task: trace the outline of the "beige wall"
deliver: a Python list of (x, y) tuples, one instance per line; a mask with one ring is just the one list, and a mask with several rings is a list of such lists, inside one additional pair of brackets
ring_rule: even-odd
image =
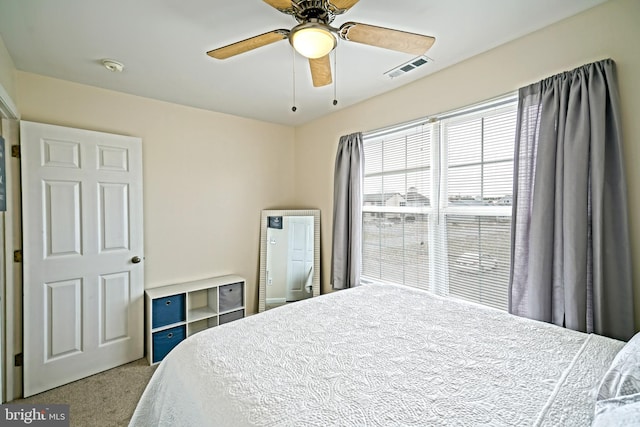
[(23, 119), (40, 122), (141, 137), (143, 141), (145, 262), (145, 287), (149, 288), (182, 281), (232, 273), (244, 276), (248, 282), (248, 304), (252, 313), (257, 307), (257, 291), (260, 213), (262, 209), (293, 205), (293, 168), (294, 132), (292, 128), (143, 98), (18, 71), (16, 75), (17, 103)]
[[(622, 102), (624, 144), (628, 187), (633, 264), (640, 266), (640, 170), (637, 166), (640, 162), (640, 83), (640, 0), (611, 0), (605, 4), (463, 62), (404, 87), (333, 114), (296, 129), (296, 200), (300, 203), (318, 206), (322, 211), (323, 292), (329, 291), (332, 196), (334, 159), (339, 137), (357, 131), (367, 131), (464, 106), (507, 93), (551, 75), (594, 61), (610, 57), (616, 61)], [(634, 267), (636, 328), (640, 330), (640, 267)]]

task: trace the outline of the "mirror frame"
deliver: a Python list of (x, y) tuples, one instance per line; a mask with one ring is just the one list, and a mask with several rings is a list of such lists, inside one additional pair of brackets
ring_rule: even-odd
[(261, 216), (260, 235), (260, 264), (259, 287), (259, 297), (258, 312), (263, 312), (266, 308), (266, 279), (267, 233), (267, 221), (269, 216), (314, 216), (314, 275), (312, 281), (312, 298), (320, 295), (320, 209), (292, 209), (290, 210), (262, 210)]

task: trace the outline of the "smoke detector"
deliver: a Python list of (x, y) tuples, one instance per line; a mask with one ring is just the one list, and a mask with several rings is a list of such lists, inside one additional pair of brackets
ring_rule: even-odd
[(103, 59), (102, 62), (103, 66), (108, 70), (112, 72), (122, 72), (124, 68), (123, 64), (117, 61), (109, 59)]

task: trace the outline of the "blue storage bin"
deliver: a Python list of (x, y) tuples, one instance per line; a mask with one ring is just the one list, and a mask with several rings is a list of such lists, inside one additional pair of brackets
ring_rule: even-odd
[(186, 327), (183, 325), (153, 333), (152, 342), (153, 340), (153, 363), (159, 362), (177, 345), (186, 337)]
[(233, 283), (234, 284), (224, 285), (219, 287), (219, 312), (223, 312), (238, 309), (244, 306), (243, 295), (243, 282)]
[(166, 297), (154, 299), (152, 302), (152, 328), (156, 328), (187, 320), (186, 319), (185, 294), (179, 294)]

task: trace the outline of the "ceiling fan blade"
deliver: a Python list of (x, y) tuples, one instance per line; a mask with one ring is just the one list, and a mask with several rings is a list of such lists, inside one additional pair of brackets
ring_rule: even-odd
[(340, 13), (342, 13), (347, 10), (354, 6), (360, 0), (330, 0), (330, 3), (337, 9), (343, 11)]
[(288, 38), (289, 30), (279, 29), (240, 41), (223, 47), (212, 50), (207, 52), (207, 55), (217, 59), (225, 59), (278, 41)]
[(346, 40), (407, 53), (419, 56), (425, 54), (435, 41), (434, 37), (376, 26), (353, 22), (349, 22), (342, 25), (339, 31), (340, 37)]
[(292, 1), (290, 0), (264, 0), (264, 2), (282, 12), (287, 13), (293, 9)]
[(314, 87), (319, 87), (328, 85), (332, 83), (332, 78), (330, 58), (329, 55), (324, 55), (326, 56), (320, 58), (314, 59), (309, 59), (310, 68)]

